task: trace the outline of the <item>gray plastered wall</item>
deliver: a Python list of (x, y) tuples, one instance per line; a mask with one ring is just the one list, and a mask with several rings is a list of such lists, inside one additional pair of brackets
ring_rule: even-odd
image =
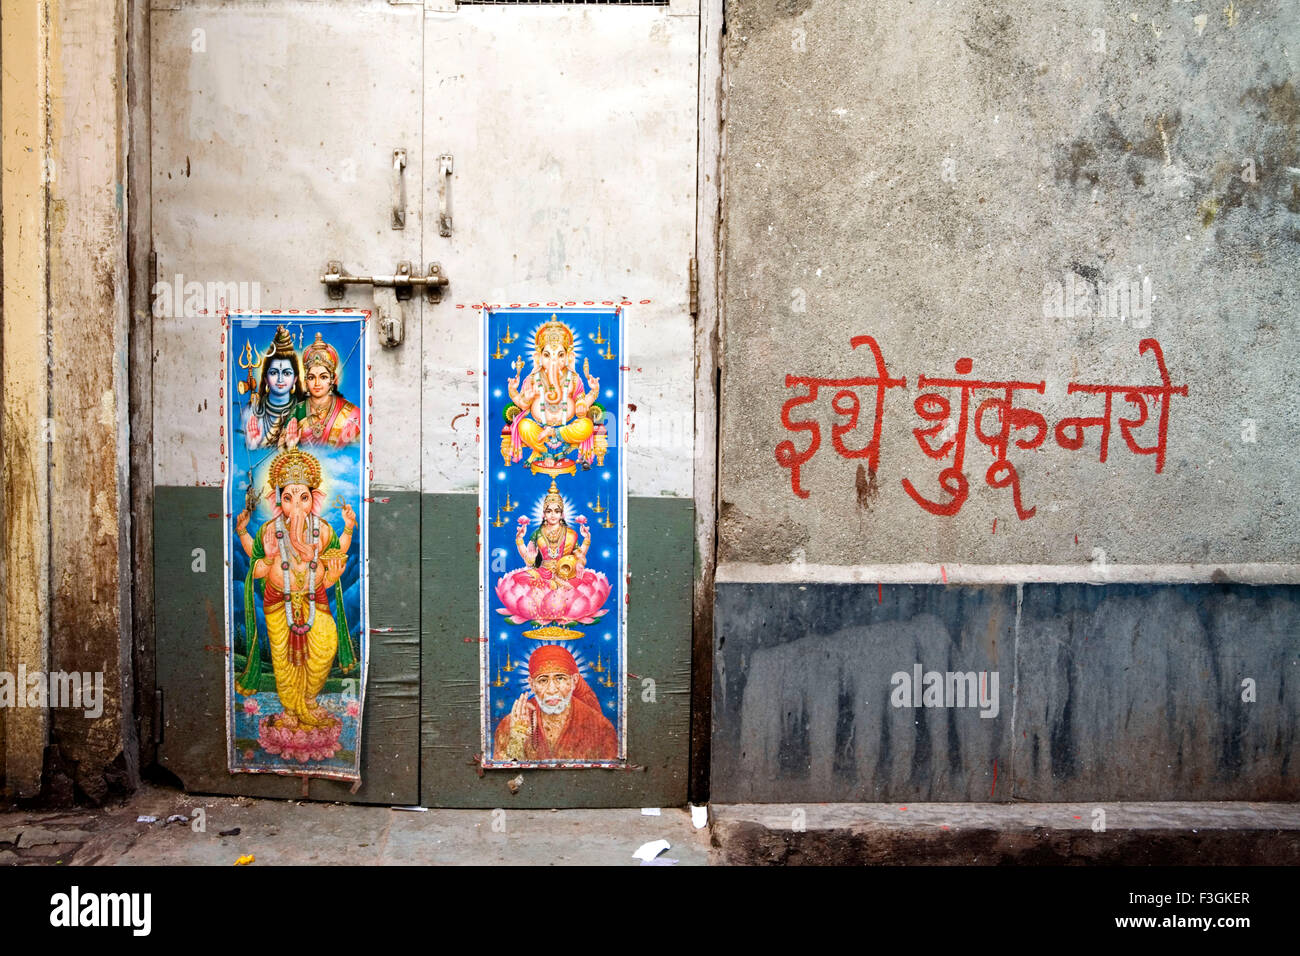
[[(999, 5), (878, 0), (734, 0), (727, 4), (723, 210), (724, 275), (717, 596), (715, 606), (711, 798), (715, 801), (1297, 799), (1292, 754), (1299, 718), (1294, 684), (1300, 646), (1296, 576), (1300, 515), (1294, 500), (1300, 253), (1300, 109), (1293, 80), (1300, 30), (1295, 4), (1100, 3)], [(957, 419), (958, 391), (919, 388), (919, 375), (954, 379), (959, 359), (971, 360), (970, 379), (1044, 383), (1015, 403), (1042, 414), (1048, 431), (1040, 448), (1010, 448), (1028, 518), (1019, 518), (1010, 491), (985, 482), (994, 457), (969, 424), (964, 469), (970, 496), (953, 517), (923, 511), (901, 483), (940, 503), (939, 462), (922, 453), (912, 429), (929, 427), (913, 406), (924, 390), (948, 396)], [(782, 426), (787, 375), (842, 379), (876, 374), (862, 335), (874, 336), (899, 387), (886, 390), (876, 474), (832, 449), (835, 387), (791, 411), (791, 422), (817, 421), (822, 446), (800, 471), (801, 498), (775, 452), (783, 440), (804, 452), (810, 433)], [(1160, 343), (1171, 381), (1188, 392), (1170, 397), (1165, 465), (1128, 449), (1117, 421), (1134, 410), (1116, 396), (1107, 462), (1100, 462), (1096, 427), (1079, 450), (1061, 448), (1052, 431), (1062, 417), (1102, 415), (1102, 397), (1067, 393), (1069, 382), (1155, 386), (1162, 381), (1146, 338)], [(998, 673), (1002, 707), (987, 719), (970, 709), (893, 707), (891, 676), (920, 664), (925, 671)], [(875, 390), (860, 387), (861, 425), (842, 436), (850, 449), (870, 440)], [(1125, 310), (1110, 289), (1137, 290)], [(1133, 437), (1151, 447), (1157, 435), (1148, 425)]]
[[(721, 436), (720, 562), (847, 564), (948, 561), (990, 564), (1087, 562), (1097, 547), (1114, 563), (1294, 562), (1300, 513), (1288, 492), (1300, 430), (1296, 282), (1300, 258), (1300, 104), (1292, 79), (1300, 28), (1293, 4), (1236, 4), (1233, 17), (1201, 4), (1065, 5), (739, 0), (727, 5), (725, 204), (726, 279)], [(928, 426), (913, 411), (918, 375), (952, 377), (963, 356), (973, 360), (973, 379), (1044, 381), (1044, 394), (1021, 393), (1018, 403), (1043, 414), (1050, 432), (1039, 449), (1010, 449), (1030, 519), (1018, 520), (1009, 490), (984, 483), (993, 456), (970, 430), (965, 455), (970, 498), (953, 518), (928, 514), (903, 491), (903, 477), (931, 500), (947, 500), (936, 481), (942, 464), (923, 455), (911, 429)], [(802, 451), (809, 437), (781, 426), (786, 376), (859, 377), (875, 372), (866, 348), (849, 349), (854, 335), (874, 335), (900, 387), (886, 391), (879, 468), (873, 482), (831, 449), (832, 388), (793, 415), (822, 424), (822, 447), (801, 471), (807, 500), (797, 498), (773, 450), (788, 438)], [(1102, 464), (1095, 427), (1080, 450), (1060, 448), (1050, 431), (1061, 417), (1102, 414), (1101, 397), (1066, 393), (1068, 382), (1158, 385), (1156, 362), (1138, 349), (1148, 336), (1160, 342), (1173, 383), (1189, 390), (1171, 398), (1165, 467), (1127, 450), (1116, 423)], [(1044, 316), (1045, 286), (1088, 287), (1093, 305), (1114, 283), (1150, 281), (1150, 315)], [(844, 440), (859, 448), (870, 438), (872, 390), (862, 389), (862, 425)], [(1154, 428), (1135, 433), (1143, 446), (1155, 444)], [(1117, 399), (1114, 418), (1132, 410)]]

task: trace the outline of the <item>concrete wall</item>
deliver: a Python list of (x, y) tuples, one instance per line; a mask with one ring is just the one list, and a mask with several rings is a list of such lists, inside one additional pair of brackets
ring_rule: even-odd
[[(48, 124), (46, 40), (48, 28), (43, 7), (30, 5), (7, 12), (2, 21), (4, 77), (0, 79), (0, 109), (3, 126), (3, 237), (0, 248), (3, 258), (3, 402), (2, 451), (4, 490), (4, 600), (0, 634), (0, 669), (13, 675), (21, 668), (42, 671), (47, 667), (49, 634), (48, 449), (42, 425), (48, 414), (47, 348), (48, 316), (46, 213), (48, 150), (45, 133)], [(42, 708), (0, 709), (0, 775), (8, 788), (27, 795), (39, 791), (49, 712)], [(14, 84), (12, 76), (31, 76), (33, 84)]]
[[(1300, 800), (1300, 782), (1293, 765), (1300, 708), (1300, 605), (1291, 586), (1026, 584), (974, 586), (719, 583), (712, 799), (721, 803), (784, 802), (1155, 800)], [(927, 706), (926, 672), (976, 674), (974, 699), (951, 698), (955, 706)], [(911, 693), (917, 664), (923, 693)]]
[[(1101, 548), (1108, 563), (1295, 562), (1300, 535), (1300, 505), (1287, 493), (1300, 431), (1299, 339), (1289, 328), (1300, 303), (1294, 279), (1300, 259), (1300, 100), (1290, 78), (1300, 36), (1294, 5), (1236, 4), (1231, 15), (1196, 3), (1013, 5), (1005, 9), (972, 2), (738, 0), (728, 5), (725, 243), (720, 562), (1081, 564)], [(1044, 383), (1044, 393), (1018, 391), (1016, 405), (1040, 413), (1050, 431), (1039, 448), (1009, 450), (1031, 518), (1020, 521), (1010, 491), (984, 481), (995, 455), (969, 430), (965, 441), (969, 499), (952, 517), (929, 514), (903, 489), (904, 477), (929, 501), (948, 502), (937, 480), (943, 464), (923, 454), (912, 429), (932, 426), (914, 411), (920, 375), (951, 379), (958, 359), (972, 359), (971, 379)], [(886, 390), (877, 469), (832, 450), (833, 388), (791, 412), (791, 421), (819, 421), (822, 448), (802, 467), (800, 499), (775, 451), (785, 439), (804, 452), (811, 436), (782, 427), (782, 405), (804, 390), (786, 387), (786, 375), (838, 378), (876, 374), (867, 346), (851, 349), (850, 338), (874, 335), (892, 376), (908, 384)], [(1117, 423), (1134, 409), (1116, 396), (1108, 460), (1099, 462), (1099, 429), (1090, 429), (1084, 449), (1066, 450), (1052, 433), (1062, 417), (1102, 415), (1103, 396), (1066, 393), (1069, 383), (1160, 384), (1154, 354), (1138, 352), (1146, 337), (1160, 342), (1172, 382), (1188, 389), (1170, 400), (1164, 468), (1127, 448)], [(1044, 316), (1044, 285), (1094, 290), (1147, 278), (1153, 299), (1149, 316)], [(859, 388), (861, 422), (842, 439), (851, 450), (869, 442), (875, 389)], [(1135, 430), (1137, 444), (1154, 446), (1157, 428)], [(961, 428), (931, 438), (936, 448)], [(975, 392), (974, 405), (1000, 393)]]
[[(1291, 78), (1300, 40), (1294, 5), (1165, 3), (1040, 5), (888, 0), (735, 0), (727, 5), (721, 426), (712, 788), (714, 800), (1291, 798), (1300, 792), (1288, 758), (1296, 732), (1297, 598), (1300, 510), (1288, 489), (1294, 481), (1300, 344), (1291, 320), (1300, 305), (1300, 103)], [(1003, 706), (997, 717), (891, 706), (891, 674), (923, 669), (1000, 672)], [(1069, 418), (1104, 416), (1107, 393), (1078, 386), (1176, 387), (1144, 393), (1146, 422), (1126, 390), (1113, 392), (1106, 461), (1098, 422), (1072, 450)], [(1259, 698), (1243, 701), (1243, 679), (1255, 679)]]

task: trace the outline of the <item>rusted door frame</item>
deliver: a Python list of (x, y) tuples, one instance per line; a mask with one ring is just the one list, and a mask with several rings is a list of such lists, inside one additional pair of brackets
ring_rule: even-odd
[(722, 292), (721, 195), (723, 101), (722, 48), (725, 0), (699, 0), (699, 51), (696, 263), (695, 398), (694, 490), (696, 551), (694, 572), (689, 794), (695, 803), (705, 803), (708, 797), (713, 669), (713, 617), (718, 487), (718, 411), (720, 371), (719, 352)]

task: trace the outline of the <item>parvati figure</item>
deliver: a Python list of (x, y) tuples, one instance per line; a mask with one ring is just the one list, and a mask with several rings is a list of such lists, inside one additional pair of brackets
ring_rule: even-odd
[(317, 331), (315, 341), (304, 350), (302, 358), (307, 394), (306, 400), (296, 405), (285, 428), (281, 444), (290, 447), (300, 444), (305, 446), (322, 445), (338, 448), (358, 441), (361, 433), (360, 409), (340, 396), (338, 391), (341, 369), (337, 350), (324, 341), (321, 333)]

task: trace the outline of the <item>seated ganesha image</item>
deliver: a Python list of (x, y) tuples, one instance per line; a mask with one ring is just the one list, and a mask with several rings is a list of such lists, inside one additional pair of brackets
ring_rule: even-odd
[(592, 539), (584, 516), (576, 517), (581, 534), (569, 527), (565, 517), (565, 502), (553, 479), (543, 502), (541, 526), (526, 540), (529, 518), (520, 516), (516, 542), (517, 551), (527, 567), (502, 575), (494, 589), (503, 606), (495, 609), (514, 625), (531, 621), (550, 626), (571, 623), (591, 624), (608, 612), (604, 605), (612, 587), (604, 574), (586, 568), (586, 557)]
[(502, 431), (501, 452), (506, 466), (519, 461), (525, 447), (531, 452), (527, 464), (532, 472), (553, 475), (576, 474), (577, 463), (589, 470), (593, 459), (602, 466), (608, 445), (604, 409), (599, 403), (599, 380), (592, 375), (585, 359), (581, 376), (576, 370), (573, 329), (553, 316), (537, 330), (534, 339), (533, 370), (522, 380), (523, 359), (515, 360), (515, 377), (506, 382), (510, 403), (504, 410), (506, 424)]

